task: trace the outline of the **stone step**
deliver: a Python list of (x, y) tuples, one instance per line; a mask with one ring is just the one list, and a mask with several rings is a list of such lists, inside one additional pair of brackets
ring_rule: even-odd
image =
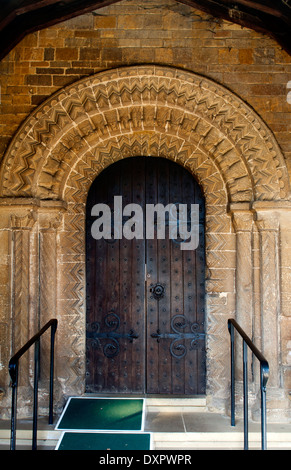
[[(238, 433), (234, 436), (229, 433), (166, 433), (162, 433), (154, 432), (152, 437), (153, 441), (153, 450), (160, 451), (215, 450), (243, 450), (243, 433)], [(281, 434), (279, 436), (271, 432), (268, 436), (268, 450), (291, 450), (291, 435)], [(51, 450), (55, 449), (60, 435), (54, 434), (49, 431), (47, 435), (47, 439), (42, 439), (38, 438), (38, 450)], [(16, 448), (19, 450), (31, 450), (31, 435), (27, 432), (20, 432), (17, 436), (17, 441)], [(249, 438), (249, 450), (261, 450), (261, 439), (259, 433), (250, 433)], [(9, 450), (10, 446), (10, 439), (1, 437), (0, 440), (0, 450)], [(46, 435), (42, 433), (43, 438)]]
[[(50, 427), (48, 429), (38, 430), (37, 434), (37, 438), (42, 441), (49, 440), (58, 440), (61, 434), (61, 431), (55, 430)], [(17, 439), (30, 440), (32, 439), (32, 431), (27, 429), (17, 429), (16, 436), (17, 434)], [(10, 439), (10, 430), (6, 429), (0, 429), (0, 440), (3, 439)]]
[[(54, 450), (57, 445), (59, 439), (55, 440), (51, 439), (47, 440), (39, 440), (38, 438), (37, 446), (37, 450)], [(32, 443), (31, 439), (18, 439), (17, 437), (16, 450), (31, 450), (32, 444)], [(10, 439), (0, 439), (0, 450), (10, 450)]]
[[(37, 433), (38, 449), (54, 449), (61, 435), (61, 431), (56, 430), (54, 429), (55, 425), (47, 425), (47, 419), (40, 418)], [(30, 450), (32, 445), (32, 424), (31, 420), (22, 420), (17, 424), (16, 435), (16, 449), (23, 450)], [(10, 420), (0, 420), (0, 450), (10, 450)]]
[(206, 398), (195, 397), (193, 398), (146, 398), (145, 400), (146, 412), (185, 412), (189, 413), (200, 412), (206, 411)]
[[(224, 432), (174, 433), (163, 433), (155, 432), (153, 435), (153, 444), (155, 450), (239, 450), (243, 450), (244, 444), (244, 435), (240, 432), (230, 433), (232, 432)], [(270, 450), (274, 449), (283, 450), (291, 450), (291, 433), (268, 433), (267, 448)], [(249, 433), (249, 449), (257, 450), (261, 450), (261, 437), (260, 433)]]
[[(239, 450), (243, 450), (243, 433), (238, 433), (234, 436), (229, 433), (168, 433), (164, 433), (154, 432), (152, 436), (153, 442), (153, 450), (207, 450), (216, 450), (220, 449)], [(269, 450), (273, 449), (284, 450), (291, 450), (291, 435), (275, 435), (271, 433), (268, 436), (268, 441), (267, 446)], [(38, 438), (38, 449), (54, 449), (57, 445), (60, 434), (55, 436), (49, 431), (47, 439), (42, 439)], [(17, 434), (17, 449), (31, 449), (31, 437), (30, 433), (21, 433)], [(261, 436), (257, 433), (250, 433), (249, 438), (249, 449), (261, 449)], [(0, 450), (9, 450), (10, 444), (10, 439), (0, 437)]]

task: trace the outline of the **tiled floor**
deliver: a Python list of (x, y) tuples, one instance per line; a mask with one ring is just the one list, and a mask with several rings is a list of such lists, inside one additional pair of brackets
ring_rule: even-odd
[[(232, 427), (230, 421), (229, 417), (214, 413), (200, 412), (189, 413), (185, 412), (152, 412), (147, 414), (145, 422), (145, 431), (154, 433), (155, 449), (180, 449), (235, 450), (243, 450), (244, 446), (244, 431), (243, 420), (240, 419), (236, 421), (236, 426)], [(268, 423), (267, 428), (267, 449), (272, 449), (291, 450), (291, 423)], [(249, 449), (261, 449), (261, 423), (249, 421)]]
[[(230, 417), (224, 416), (216, 413), (194, 412), (196, 413), (178, 412), (152, 412), (147, 414), (145, 420), (145, 430), (153, 432), (228, 432), (233, 433), (243, 431), (243, 424), (242, 420), (237, 420), (235, 428), (230, 425)], [(291, 432), (291, 423), (270, 423), (268, 426), (268, 430), (274, 432)], [(249, 428), (250, 432), (260, 432), (260, 422), (253, 423), (255, 422), (249, 421)]]

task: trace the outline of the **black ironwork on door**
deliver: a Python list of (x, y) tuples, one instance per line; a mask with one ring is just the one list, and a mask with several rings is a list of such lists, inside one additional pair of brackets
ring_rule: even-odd
[[(205, 358), (204, 300), (205, 258), (204, 233), (205, 210), (203, 194), (196, 180), (181, 166), (166, 159), (146, 157), (127, 158), (112, 165), (102, 172), (93, 183), (88, 194), (86, 222), (86, 277), (87, 287), (86, 298), (87, 318), (86, 341), (86, 391), (91, 392), (170, 394), (205, 394)], [(181, 209), (187, 207), (188, 228), (191, 220), (191, 207), (199, 208), (199, 245), (186, 250), (181, 247), (185, 242), (179, 230), (180, 214)], [(158, 205), (166, 209), (163, 213), (164, 232), (159, 232), (161, 223), (156, 214), (150, 222), (146, 208)], [(178, 230), (174, 238), (171, 224), (177, 220)], [(151, 231), (146, 230), (152, 221)], [(172, 209), (177, 219), (170, 215)]]

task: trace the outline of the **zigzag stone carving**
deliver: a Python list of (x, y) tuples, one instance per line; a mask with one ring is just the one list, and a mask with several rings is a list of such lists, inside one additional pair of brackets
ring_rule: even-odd
[(86, 190), (96, 172), (96, 168), (102, 169), (117, 159), (135, 155), (146, 155), (170, 157), (187, 167), (196, 174), (207, 194), (218, 191), (217, 198), (220, 199), (220, 191), (226, 192), (228, 201), (275, 200), (289, 196), (289, 186), (287, 173), (282, 155), (271, 133), (257, 115), (241, 100), (221, 86), (201, 76), (172, 68), (159, 66), (137, 66), (107, 71), (82, 80), (60, 91), (37, 109), (22, 126), (6, 153), (1, 173), (1, 196), (16, 196), (63, 199), (69, 187), (76, 185)]

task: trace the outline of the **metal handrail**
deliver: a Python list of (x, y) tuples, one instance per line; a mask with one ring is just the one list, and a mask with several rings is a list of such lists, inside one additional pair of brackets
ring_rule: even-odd
[(17, 352), (9, 361), (9, 372), (11, 379), (12, 395), (11, 418), (11, 427), (10, 450), (15, 450), (16, 440), (16, 423), (17, 401), (18, 372), (19, 368), (19, 360), (30, 347), (35, 343), (34, 360), (34, 392), (33, 417), (32, 451), (37, 449), (37, 410), (38, 406), (37, 402), (38, 394), (39, 364), (40, 340), (41, 336), (51, 327), (50, 362), (50, 374), (49, 397), (49, 424), (53, 424), (53, 386), (54, 364), (54, 349), (55, 335), (57, 327), (57, 319), (52, 319)]
[(231, 338), (231, 426), (235, 426), (235, 367), (234, 344), (234, 329), (238, 332), (242, 338), (243, 342), (243, 383), (244, 405), (244, 449), (248, 451), (248, 380), (247, 347), (248, 346), (260, 363), (260, 380), (261, 402), (261, 446), (262, 450), (267, 450), (266, 410), (266, 387), (269, 376), (269, 366), (268, 362), (263, 355), (257, 348), (251, 340), (234, 319), (228, 319), (228, 328)]

